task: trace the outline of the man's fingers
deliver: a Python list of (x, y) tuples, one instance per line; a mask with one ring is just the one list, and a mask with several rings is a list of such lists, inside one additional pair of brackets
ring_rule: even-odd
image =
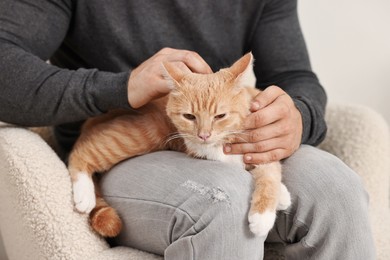
[(173, 53), (179, 50), (177, 49), (166, 47), (163, 48), (154, 55), (165, 55)]
[(261, 153), (249, 153), (244, 155), (244, 162), (248, 164), (261, 164), (268, 163), (276, 161), (279, 161), (289, 156), (287, 150), (279, 148), (280, 149), (275, 149), (267, 152)]
[(266, 126), (275, 122), (285, 117), (285, 116), (289, 111), (287, 110), (289, 110), (287, 106), (281, 105), (272, 104), (268, 106), (247, 116), (244, 122), (244, 128), (247, 129), (254, 129)]
[(229, 144), (225, 145), (224, 150), (225, 153), (230, 154), (239, 154), (256, 153), (260, 152), (261, 153), (284, 147), (284, 143), (285, 139), (284, 137), (276, 137), (278, 138), (273, 138), (266, 140), (254, 143), (243, 143)]
[(196, 52), (184, 50), (180, 50), (169, 48), (164, 48), (131, 71), (128, 83), (128, 103), (134, 108), (140, 107), (152, 100), (168, 93), (172, 89), (172, 85), (165, 79), (160, 65), (164, 62), (171, 62), (177, 68), (185, 74), (190, 72), (203, 73), (212, 73), (210, 66)]
[(155, 61), (162, 62), (183, 62), (192, 72), (206, 74), (214, 72), (207, 63), (198, 53), (191, 51), (185, 50), (181, 50), (169, 48), (164, 48), (158, 52), (154, 57)]
[(249, 143), (257, 142), (286, 135), (287, 134), (291, 132), (291, 125), (287, 124), (285, 120), (280, 120), (270, 124), (266, 125), (260, 128), (257, 128), (247, 131), (243, 134), (238, 135), (235, 139), (233, 139), (232, 143), (251, 142)]
[(278, 96), (284, 94), (284, 91), (280, 88), (276, 86), (272, 85), (272, 86), (267, 87), (264, 91), (260, 92), (253, 100), (250, 108), (252, 112), (256, 111), (260, 109), (264, 108), (274, 102)]
[(190, 73), (191, 73), (191, 71), (187, 66), (186, 64), (180, 61), (176, 61), (178, 62), (173, 62), (171, 63), (185, 74)]
[(179, 51), (170, 55), (169, 54), (169, 59), (173, 61), (180, 61), (186, 64), (188, 68), (190, 68), (192, 72), (205, 74), (212, 73), (212, 69), (210, 67), (204, 60), (200, 55), (195, 52), (189, 51)]

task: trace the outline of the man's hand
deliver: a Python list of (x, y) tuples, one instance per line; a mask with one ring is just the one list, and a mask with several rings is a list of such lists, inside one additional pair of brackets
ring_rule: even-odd
[(171, 90), (170, 85), (163, 75), (162, 62), (171, 62), (181, 70), (184, 72), (207, 73), (212, 73), (212, 71), (208, 64), (203, 59), (200, 55), (195, 52), (184, 50), (180, 50), (168, 48), (164, 48), (145, 61), (132, 71), (128, 83), (128, 100), (130, 105), (134, 108), (138, 108), (146, 104), (150, 101), (165, 95)]
[(299, 148), (302, 136), (303, 127), (301, 114), (295, 106), (291, 97), (279, 87), (274, 86), (270, 86), (256, 96), (253, 101), (251, 107), (251, 113), (245, 120), (244, 126), (247, 131), (236, 139), (237, 143), (225, 146), (224, 151), (228, 154), (244, 154), (244, 162), (250, 164), (258, 164), (281, 160), (290, 156)]

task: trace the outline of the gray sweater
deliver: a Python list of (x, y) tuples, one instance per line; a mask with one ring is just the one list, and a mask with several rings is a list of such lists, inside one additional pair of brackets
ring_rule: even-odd
[(252, 51), (255, 58), (254, 70), (257, 78), (256, 87), (263, 89), (272, 84), (280, 86), (292, 97), (303, 118), (304, 129), (302, 143), (317, 145), (324, 137), (326, 132), (324, 114), (326, 95), (317, 78), (311, 69), (308, 55), (298, 20), (296, 0), (199, 0), (195, 1), (171, 0), (1, 0), (0, 5), (0, 121), (29, 126), (56, 125), (56, 134), (64, 148), (69, 150), (78, 134), (80, 121), (116, 108), (130, 108), (127, 99), (127, 81), (132, 69), (164, 47), (193, 50), (199, 53), (214, 70), (229, 66), (246, 52)]

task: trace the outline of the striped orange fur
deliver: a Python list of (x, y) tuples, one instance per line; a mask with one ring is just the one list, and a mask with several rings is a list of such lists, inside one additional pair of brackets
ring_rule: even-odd
[[(109, 170), (112, 166), (125, 159), (159, 150), (174, 150), (184, 152), (194, 156), (203, 157), (196, 147), (221, 147), (225, 143), (231, 141), (236, 134), (243, 132), (242, 126), (244, 118), (249, 114), (250, 101), (258, 94), (259, 90), (242, 86), (242, 78), (251, 66), (252, 58), (251, 54), (247, 54), (235, 63), (231, 67), (212, 74), (196, 74), (192, 73), (184, 75), (169, 64), (162, 65), (168, 81), (174, 88), (169, 95), (149, 103), (136, 111), (119, 110), (111, 111), (103, 115), (87, 120), (69, 158), (69, 170), (73, 184), (75, 205), (79, 211), (90, 214), (91, 225), (96, 232), (105, 237), (113, 237), (119, 234), (122, 224), (117, 212), (107, 204), (93, 185), (92, 178), (95, 173), (103, 173)], [(256, 234), (268, 232), (269, 227), (259, 227), (257, 219), (262, 217), (268, 211), (274, 213), (280, 201), (281, 185), (281, 168), (279, 162), (255, 166), (251, 171), (254, 178), (255, 188), (253, 193), (249, 220), (252, 231)], [(216, 158), (225, 156), (221, 149)], [(205, 158), (216, 159), (206, 154)]]

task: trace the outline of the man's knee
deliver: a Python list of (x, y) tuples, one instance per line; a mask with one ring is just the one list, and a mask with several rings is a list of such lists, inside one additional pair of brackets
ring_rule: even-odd
[(328, 216), (340, 214), (349, 216), (348, 212), (355, 213), (366, 210), (368, 203), (368, 197), (360, 178), (357, 174), (340, 160), (334, 156), (319, 149), (307, 146), (303, 146), (295, 155), (285, 161), (284, 168), (284, 181), (292, 194), (293, 202), (296, 206), (300, 205), (311, 206), (319, 211), (326, 211)]

